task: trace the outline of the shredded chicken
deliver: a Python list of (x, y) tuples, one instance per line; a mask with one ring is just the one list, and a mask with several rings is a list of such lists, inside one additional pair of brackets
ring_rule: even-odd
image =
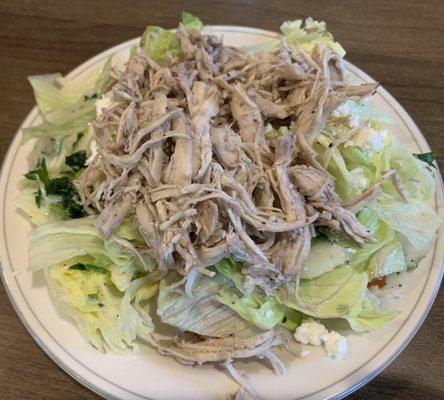
[[(183, 54), (169, 58), (166, 65), (158, 65), (141, 50), (132, 57), (122, 73), (113, 72), (116, 81), (107, 95), (113, 104), (102, 112), (93, 125), (98, 149), (96, 158), (89, 164), (79, 188), (83, 204), (90, 214), (100, 212), (96, 226), (107, 239), (112, 237), (125, 218), (131, 218), (144, 239), (150, 256), (157, 260), (160, 275), (173, 270), (184, 276), (186, 293), (192, 296), (194, 275), (208, 267), (227, 257), (243, 262), (246, 286), (260, 286), (268, 295), (284, 283), (295, 282), (296, 286), (308, 256), (315, 226), (322, 225), (347, 234), (360, 244), (374, 240), (368, 230), (358, 222), (354, 213), (366, 200), (359, 197), (345, 208), (335, 191), (333, 180), (318, 160), (314, 145), (332, 112), (347, 99), (358, 99), (374, 93), (377, 84), (350, 86), (345, 83), (341, 59), (327, 47), (316, 45), (311, 56), (303, 52), (294, 52), (283, 46), (276, 52), (257, 56), (223, 45), (220, 39), (181, 27), (175, 32)], [(247, 341), (208, 338), (194, 343), (181, 338), (157, 341), (159, 350), (187, 363), (215, 362), (254, 356), (267, 358), (278, 373), (283, 372), (283, 366), (270, 349), (282, 341), (272, 330)], [(287, 126), (278, 137), (267, 137), (266, 126), (276, 123)], [(372, 197), (378, 191), (375, 186), (364, 197)], [(330, 152), (322, 164), (327, 165)]]

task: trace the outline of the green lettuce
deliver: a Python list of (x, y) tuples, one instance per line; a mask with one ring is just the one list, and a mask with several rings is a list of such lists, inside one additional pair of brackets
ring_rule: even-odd
[[(137, 349), (136, 336), (149, 341), (153, 327), (149, 316), (146, 312), (146, 303), (157, 291), (157, 284), (149, 279), (145, 268), (146, 264), (118, 243), (105, 240), (94, 226), (94, 217), (89, 217), (68, 221), (62, 221), (40, 225), (29, 234), (29, 266), (32, 271), (43, 270), (55, 302), (61, 310), (76, 322), (81, 332), (93, 346), (102, 351), (118, 351), (130, 347)], [(121, 228), (122, 233), (131, 233), (131, 228)], [(134, 235), (129, 234), (130, 239)]]
[[(335, 179), (335, 190), (342, 200), (347, 201), (361, 193), (358, 183), (355, 181), (354, 176), (351, 172), (351, 169), (348, 168), (343, 156), (337, 147), (331, 153), (331, 155), (327, 170)], [(319, 160), (322, 163), (326, 153), (330, 147), (331, 139), (327, 134), (320, 134), (315, 145), (315, 150), (317, 151)]]
[(284, 42), (289, 46), (295, 48), (300, 48), (310, 54), (312, 53), (316, 45), (325, 45), (335, 52), (341, 57), (345, 56), (345, 51), (339, 43), (335, 42), (332, 34), (327, 31), (325, 22), (320, 22), (307, 17), (303, 25), (302, 20), (287, 21), (282, 24), (280, 29), (283, 35)]
[(441, 222), (440, 218), (432, 208), (426, 203), (410, 198), (408, 204), (386, 195), (381, 195), (377, 200), (372, 203), (370, 207), (376, 212), (380, 219), (384, 221), (403, 238), (404, 248), (411, 247), (419, 254), (425, 255), (435, 239), (437, 230)]
[[(167, 60), (168, 56), (173, 57), (177, 57), (181, 55), (181, 46), (173, 31), (154, 26), (148, 26), (143, 34), (140, 42), (140, 46), (147, 55), (158, 64), (164, 64)], [(202, 22), (196, 17), (186, 12), (182, 12), (182, 23), (187, 28), (200, 31), (203, 27)]]
[(140, 46), (147, 55), (154, 61), (159, 64), (163, 64), (167, 60), (167, 56), (178, 57), (181, 53), (181, 47), (174, 33), (175, 32), (158, 27), (150, 26), (146, 28), (140, 42)]
[[(384, 146), (380, 151), (374, 152), (365, 151), (365, 142), (355, 145), (353, 140), (340, 147), (340, 152), (348, 169), (359, 167), (363, 168), (368, 179), (367, 187), (374, 183), (380, 176), (384, 172), (392, 168), (396, 170), (403, 186), (409, 197), (421, 201), (429, 200), (435, 192), (435, 182), (433, 174), (427, 163), (419, 159), (405, 150), (389, 132), (380, 124), (373, 124), (374, 129), (370, 129), (378, 139), (384, 142)], [(396, 190), (389, 180), (382, 187), (384, 192), (395, 197), (397, 196)]]
[(102, 95), (110, 80), (109, 74), (112, 56), (106, 62), (102, 70), (90, 74), (83, 79), (81, 83), (76, 83), (58, 74), (35, 76), (28, 77), (33, 88), (38, 107), (44, 121), (41, 125), (26, 128), (23, 133), (23, 139), (24, 141), (34, 138), (54, 138), (77, 135), (86, 132), (88, 123), (92, 121), (96, 115), (95, 104), (96, 99)]
[(298, 294), (303, 304), (300, 304), (295, 297), (295, 292), (296, 288), (294, 284), (289, 285), (288, 290), (284, 288), (278, 289), (276, 296), (277, 300), (288, 307), (302, 312), (305, 314), (318, 318), (343, 318), (352, 313), (357, 306), (364, 290), (366, 289), (368, 281), (367, 274), (354, 271), (350, 266), (341, 266), (316, 278), (308, 280), (301, 280)]
[(371, 258), (367, 261), (366, 270), (369, 275), (370, 279), (383, 277), (384, 276), (403, 271), (407, 269), (407, 263), (406, 263), (402, 245), (398, 238), (395, 237), (392, 241), (385, 245), (378, 251), (371, 256)]
[[(149, 318), (142, 309), (142, 301), (147, 301), (157, 291), (157, 284), (150, 282), (147, 276), (130, 281), (132, 277), (128, 279), (128, 284), (125, 292), (120, 291), (114, 285), (110, 274), (88, 271), (83, 271), (70, 268), (69, 264), (59, 264), (45, 270), (45, 275), (55, 304), (67, 315), (75, 321), (84, 337), (96, 348), (102, 351), (120, 351), (130, 347), (137, 349), (136, 337), (140, 335), (145, 339), (149, 339), (149, 333), (153, 331), (153, 326), (150, 322)], [(75, 261), (84, 261), (81, 256)]]
[(172, 273), (160, 281), (157, 313), (163, 323), (176, 327), (184, 331), (189, 331), (208, 336), (217, 337), (228, 337), (234, 335), (238, 337), (248, 337), (256, 330), (249, 322), (242, 318), (230, 308), (215, 299), (221, 291), (226, 288), (235, 289), (230, 279), (220, 274), (210, 277), (199, 273), (194, 282), (194, 294), (191, 298), (183, 291), (178, 290), (180, 285), (185, 281), (176, 274)]
[(285, 310), (274, 298), (266, 296), (261, 290), (257, 289), (247, 296), (243, 294), (236, 289), (228, 287), (223, 287), (220, 291), (216, 299), (229, 307), (243, 318), (259, 328), (265, 330), (272, 329), (274, 326), (282, 321), (285, 315)]
[(242, 269), (243, 265), (242, 263), (229, 258), (225, 258), (217, 262), (215, 266), (217, 271), (221, 274), (230, 279), (235, 285), (238, 290), (247, 294), (245, 287), (244, 288), (245, 278), (242, 273)]
[(295, 294), (296, 286), (290, 285), (288, 289), (280, 288), (275, 296), (278, 302), (285, 306), (316, 318), (341, 318), (348, 321), (352, 329), (358, 332), (376, 329), (395, 317), (396, 313), (378, 309), (368, 299), (369, 293), (367, 288), (368, 278), (366, 272), (358, 272), (348, 265), (337, 268), (314, 279), (301, 281), (298, 294), (301, 301), (296, 298)]
[(352, 329), (356, 332), (361, 332), (370, 331), (378, 329), (395, 318), (399, 314), (395, 311), (387, 310), (382, 310), (378, 303), (378, 299), (367, 290), (366, 290), (361, 300), (360, 307), (357, 308), (355, 312), (346, 317), (346, 319), (349, 323)]
[(271, 329), (278, 324), (282, 324), (289, 329), (294, 330), (301, 322), (301, 314), (277, 302), (275, 298), (266, 296), (264, 292), (256, 286), (245, 288), (245, 278), (241, 271), (244, 264), (227, 258), (220, 261), (216, 265), (216, 270), (225, 277), (230, 279), (233, 284), (223, 286), (218, 293), (216, 299), (230, 308), (245, 320), (257, 327), (264, 330)]
[(184, 11), (183, 13), (182, 11), (182, 24), (188, 29), (193, 29), (198, 31), (202, 30), (204, 26), (201, 20), (197, 17), (189, 13)]
[(127, 251), (124, 247), (112, 240), (107, 241), (94, 226), (94, 216), (66, 221), (60, 221), (48, 224), (40, 225), (29, 234), (29, 269), (35, 271), (50, 267), (56, 264), (64, 263), (73, 258), (81, 256), (88, 256), (91, 260), (90, 264), (97, 264), (97, 259), (101, 260), (100, 266), (106, 266), (112, 264), (123, 266), (131, 262), (135, 270), (145, 271), (144, 265), (151, 265), (150, 260), (146, 260), (144, 264)]
[(336, 267), (344, 264), (350, 258), (350, 254), (345, 247), (328, 240), (315, 239), (312, 240), (310, 252), (305, 266), (300, 277), (306, 279), (312, 279), (332, 270)]
[(322, 45), (327, 47), (338, 54), (341, 58), (345, 55), (345, 51), (339, 43), (334, 41), (334, 39), (331, 33), (327, 31), (325, 22), (316, 21), (311, 18), (307, 18), (304, 22), (300, 19), (292, 21), (287, 21), (282, 24), (280, 28), (282, 35), (277, 38), (263, 44), (249, 47), (247, 50), (251, 52), (270, 52), (278, 50), (283, 43), (294, 50), (302, 50), (309, 54), (312, 53), (316, 45)]

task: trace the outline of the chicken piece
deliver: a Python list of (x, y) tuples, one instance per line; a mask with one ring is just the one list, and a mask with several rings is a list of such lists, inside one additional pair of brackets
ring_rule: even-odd
[(199, 203), (196, 207), (197, 213), (195, 221), (197, 229), (196, 233), (198, 237), (202, 243), (206, 243), (209, 237), (214, 233), (217, 226), (218, 219), (219, 209), (217, 205), (214, 201), (209, 200), (204, 202)]
[(175, 148), (165, 173), (164, 180), (166, 184), (175, 184), (181, 186), (185, 186), (191, 184), (193, 165), (193, 142), (191, 136), (191, 130), (190, 125), (186, 117), (183, 115), (174, 120), (173, 127), (175, 131), (181, 133), (184, 137), (176, 139)]
[(201, 81), (198, 81), (193, 84), (193, 99), (190, 108), (191, 122), (193, 126), (195, 147), (194, 149), (198, 156), (194, 158), (199, 160), (199, 164), (193, 164), (193, 177), (194, 181), (199, 181), (205, 173), (211, 161), (212, 155), (212, 146), (210, 132), (210, 120), (218, 114), (220, 97), (215, 86), (211, 86)]
[(157, 350), (162, 354), (171, 355), (179, 361), (188, 364), (203, 364), (209, 362), (214, 362), (230, 360), (240, 358), (250, 358), (258, 355), (271, 348), (282, 344), (283, 340), (277, 331), (272, 330), (246, 339), (241, 339), (236, 337), (228, 338), (212, 338), (192, 337), (196, 340), (191, 341), (191, 336), (177, 337), (173, 339), (160, 339), (156, 340)]
[(131, 206), (131, 199), (129, 195), (125, 195), (122, 197), (117, 199), (109, 204), (101, 213), (93, 225), (98, 228), (105, 238), (109, 239), (114, 231), (119, 227), (127, 215)]

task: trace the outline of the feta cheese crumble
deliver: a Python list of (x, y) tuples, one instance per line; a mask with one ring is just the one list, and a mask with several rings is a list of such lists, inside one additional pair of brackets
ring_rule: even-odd
[(322, 342), (323, 340), (325, 350), (328, 356), (332, 358), (341, 358), (346, 354), (347, 350), (347, 342), (345, 337), (334, 331), (332, 331), (322, 336)]
[[(308, 344), (319, 347), (323, 346), (328, 356), (332, 358), (341, 358), (347, 353), (347, 342), (345, 337), (334, 331), (328, 331), (324, 325), (310, 318), (309, 319), (304, 320), (300, 326), (296, 328), (294, 336), (297, 341), (303, 344)], [(301, 352), (300, 356), (304, 357), (308, 354), (306, 349), (306, 351)]]
[(310, 318), (303, 321), (301, 325), (297, 327), (294, 335), (297, 341), (303, 344), (310, 344), (316, 346), (321, 346), (321, 340), (322, 336), (328, 333), (328, 332), (324, 325), (313, 320)]

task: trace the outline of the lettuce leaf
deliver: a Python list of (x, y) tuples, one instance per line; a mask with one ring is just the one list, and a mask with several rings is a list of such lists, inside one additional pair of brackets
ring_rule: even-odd
[(180, 55), (181, 51), (180, 45), (175, 35), (172, 31), (158, 27), (150, 26), (146, 28), (140, 42), (140, 46), (149, 57), (157, 63), (162, 64), (165, 62), (168, 56), (176, 57)]
[[(94, 216), (66, 221), (60, 221), (39, 226), (30, 233), (28, 237), (29, 241), (29, 268), (34, 271), (50, 267), (56, 264), (63, 263), (75, 257), (87, 255), (95, 260), (91, 263), (102, 266), (110, 263), (123, 266), (130, 262), (134, 263), (134, 267), (143, 270), (139, 261), (124, 248), (115, 242), (105, 240), (97, 229), (93, 226), (94, 222)], [(97, 264), (96, 259), (102, 260)]]
[(225, 258), (217, 262), (215, 266), (217, 271), (221, 274), (230, 279), (235, 285), (238, 290), (242, 292), (245, 292), (244, 282), (245, 284), (245, 278), (241, 271), (242, 271), (243, 263), (233, 260), (229, 258)]
[(346, 53), (342, 46), (337, 42), (335, 42), (331, 33), (327, 31), (325, 22), (316, 21), (311, 18), (307, 18), (304, 22), (300, 19), (292, 21), (287, 21), (282, 24), (280, 28), (282, 35), (274, 39), (259, 45), (249, 46), (246, 50), (253, 53), (266, 52), (272, 52), (278, 50), (282, 43), (295, 51), (302, 50), (309, 54), (312, 53), (316, 45), (323, 45), (335, 52), (342, 58)]
[(375, 238), (375, 242), (368, 242), (362, 247), (354, 243), (349, 244), (355, 248), (355, 250), (349, 262), (350, 267), (360, 267), (361, 271), (365, 269), (369, 259), (373, 255), (389, 243), (395, 239), (395, 232), (388, 224), (380, 220), (376, 212), (369, 208), (366, 208), (358, 214), (358, 220), (369, 229), (371, 234)]
[[(154, 26), (148, 26), (143, 35), (140, 42), (140, 46), (147, 55), (158, 64), (164, 64), (167, 60), (168, 56), (173, 57), (177, 57), (181, 55), (181, 47), (173, 31)], [(187, 12), (182, 12), (182, 22), (185, 27), (189, 29), (193, 29), (199, 31), (203, 29), (203, 24), (198, 18)]]
[(231, 308), (233, 310), (243, 318), (259, 328), (265, 330), (271, 329), (283, 320), (285, 313), (284, 309), (273, 297), (268, 297), (258, 289), (249, 295), (248, 296), (244, 295), (236, 289), (225, 286), (220, 291), (218, 296), (216, 296), (217, 300)]
[(299, 290), (299, 297), (305, 305), (300, 304), (295, 297), (295, 292), (296, 288), (294, 284), (289, 285), (288, 290), (284, 288), (278, 289), (276, 296), (277, 300), (288, 307), (302, 312), (305, 314), (318, 318), (343, 318), (353, 313), (354, 308), (358, 306), (359, 300), (367, 286), (368, 280), (366, 273), (359, 273), (355, 271), (349, 266), (341, 266), (316, 278), (309, 280), (301, 280)]
[(154, 328), (144, 304), (157, 292), (157, 284), (149, 279), (140, 261), (116, 242), (105, 240), (94, 226), (94, 216), (81, 219), (51, 223), (39, 226), (29, 234), (29, 265), (31, 270), (43, 270), (55, 302), (63, 312), (75, 321), (82, 333), (93, 346), (102, 351), (119, 351), (129, 347), (137, 350), (136, 338), (138, 334), (146, 340), (150, 340), (150, 334)]
[(34, 138), (56, 138), (60, 137), (73, 136), (77, 137), (79, 133), (85, 134), (89, 123), (96, 117), (95, 103), (96, 99), (101, 96), (106, 89), (110, 81), (109, 72), (112, 61), (112, 56), (107, 59), (102, 70), (90, 74), (83, 79), (81, 83), (76, 83), (67, 78), (63, 77), (59, 74), (32, 76), (28, 78), (33, 88), (38, 107), (44, 121), (43, 123), (37, 126), (26, 128), (23, 133), (23, 139), (24, 141)]
[(394, 238), (393, 240), (384, 246), (369, 259), (367, 263), (366, 270), (369, 275), (369, 279), (377, 278), (403, 271), (407, 269), (407, 263), (406, 263), (402, 245), (398, 238)]
[(403, 244), (405, 244), (404, 248), (410, 246), (418, 253), (424, 255), (433, 243), (438, 228), (441, 222), (440, 218), (432, 208), (426, 203), (413, 199), (409, 199), (409, 203), (405, 203), (394, 199), (390, 196), (386, 195), (382, 195), (370, 205), (371, 209), (375, 211), (379, 218), (385, 222), (404, 239)]
[(348, 321), (352, 329), (358, 332), (373, 330), (378, 328), (395, 317), (396, 313), (392, 311), (384, 310), (377, 306), (375, 302), (371, 300), (371, 295), (367, 288), (368, 280), (366, 272), (358, 272), (347, 265), (335, 269), (312, 280), (304, 280), (300, 282), (299, 296), (304, 304), (299, 303), (294, 295), (295, 286), (291, 287), (287, 290), (282, 288), (276, 293), (276, 299), (285, 306), (316, 318), (341, 318)]
[(312, 240), (310, 252), (305, 266), (300, 277), (306, 279), (312, 279), (332, 270), (336, 267), (345, 263), (350, 256), (350, 253), (342, 246), (331, 241), (316, 239)]
[(311, 18), (307, 18), (303, 25), (302, 20), (287, 21), (282, 24), (280, 29), (283, 35), (284, 42), (289, 46), (293, 48), (300, 48), (310, 54), (312, 53), (316, 45), (324, 45), (328, 47), (333, 51), (337, 53), (340, 57), (344, 56), (346, 52), (340, 44), (334, 41), (333, 35), (327, 31), (325, 22), (321, 21), (321, 22), (314, 20)]
[(184, 11), (183, 13), (182, 11), (182, 24), (188, 29), (193, 29), (199, 31), (203, 30), (203, 24), (201, 20), (197, 17), (189, 13)]
[[(128, 284), (126, 292), (120, 292), (113, 285), (109, 274), (71, 269), (68, 264), (59, 264), (45, 270), (45, 276), (48, 282), (51, 294), (57, 307), (75, 321), (84, 337), (98, 350), (117, 352), (130, 347), (137, 351), (136, 337), (142, 332), (145, 339), (149, 339), (149, 334), (154, 329), (148, 315), (140, 315), (141, 302), (148, 300), (147, 291), (154, 296), (157, 286), (146, 277), (135, 279)], [(85, 260), (81, 257), (77, 261)]]
[(234, 335), (238, 337), (249, 337), (255, 329), (250, 323), (239, 316), (227, 306), (216, 300), (216, 297), (223, 288), (234, 288), (232, 282), (225, 276), (218, 274), (211, 278), (201, 274), (197, 277), (194, 283), (195, 293), (194, 297), (188, 297), (184, 291), (177, 288), (183, 283), (183, 279), (173, 273), (160, 281), (157, 313), (163, 323), (185, 330), (208, 336), (219, 337), (228, 337)]
[(362, 298), (360, 306), (354, 314), (346, 317), (352, 329), (356, 332), (361, 332), (370, 331), (378, 329), (395, 318), (399, 314), (395, 311), (387, 310), (382, 310), (380, 306), (378, 306), (376, 297), (366, 290)]
[[(348, 167), (339, 149), (334, 149), (331, 155), (327, 170), (335, 179), (335, 190), (342, 200), (347, 201), (361, 193), (358, 182), (356, 182), (355, 178)], [(322, 161), (326, 153), (330, 146), (331, 138), (325, 134), (321, 134), (318, 138), (315, 144), (315, 149), (317, 152), (320, 160)]]

